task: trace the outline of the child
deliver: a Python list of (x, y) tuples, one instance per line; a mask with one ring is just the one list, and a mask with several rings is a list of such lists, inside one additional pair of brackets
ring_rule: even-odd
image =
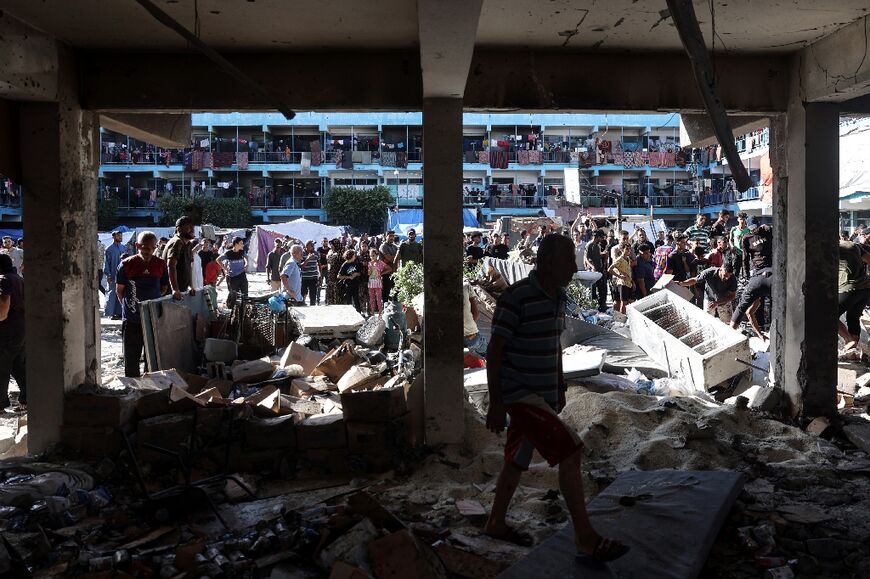
[(370, 258), (368, 269), (369, 306), (372, 313), (383, 313), (383, 290), (382, 275), (391, 273), (392, 270), (388, 264), (382, 260), (380, 252), (373, 247), (369, 252)]
[(616, 299), (614, 305), (614, 309), (620, 313), (625, 314), (625, 307), (633, 301), (634, 289), (634, 282), (632, 277), (631, 258), (631, 244), (627, 242), (623, 242), (620, 246), (621, 254), (610, 267), (608, 271), (614, 276), (617, 290)]

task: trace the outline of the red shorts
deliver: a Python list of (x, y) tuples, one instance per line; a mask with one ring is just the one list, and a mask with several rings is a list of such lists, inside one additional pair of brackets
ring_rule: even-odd
[(557, 465), (584, 446), (576, 432), (562, 421), (554, 411), (541, 400), (540, 404), (515, 403), (505, 405), (505, 409), (510, 418), (505, 449), (505, 463), (512, 463), (521, 470), (527, 470), (531, 457), (531, 450), (535, 448), (551, 466)]

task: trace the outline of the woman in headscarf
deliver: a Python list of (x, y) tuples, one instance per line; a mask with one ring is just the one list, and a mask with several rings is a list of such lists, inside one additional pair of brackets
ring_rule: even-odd
[(359, 250), (357, 253), (357, 261), (361, 267), (360, 271), (359, 300), (360, 306), (359, 311), (364, 314), (370, 313), (369, 303), (368, 278), (368, 269), (370, 257), (369, 252), (369, 245), (368, 241), (360, 240), (359, 245)]
[(330, 242), (330, 250), (327, 256), (326, 299), (327, 305), (337, 305), (342, 303), (342, 297), (337, 282), (338, 273), (344, 261), (340, 240), (333, 238)]

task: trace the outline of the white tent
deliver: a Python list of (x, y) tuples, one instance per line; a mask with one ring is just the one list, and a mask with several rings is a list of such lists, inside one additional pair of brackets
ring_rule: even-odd
[(248, 254), (249, 271), (265, 271), (266, 256), (273, 246), (274, 239), (287, 235), (303, 241), (314, 240), (319, 246), (319, 240), (325, 237), (329, 239), (340, 237), (344, 231), (343, 227), (330, 226), (308, 220), (303, 218), (284, 223), (260, 225), (255, 227), (255, 233), (249, 245)]
[[(841, 125), (840, 129), (839, 150), (840, 167), (839, 186), (839, 193), (842, 209), (860, 210), (870, 208), (870, 203), (864, 198), (870, 196), (870, 148), (870, 118), (860, 118), (850, 123)], [(849, 204), (842, 204), (847, 200)]]

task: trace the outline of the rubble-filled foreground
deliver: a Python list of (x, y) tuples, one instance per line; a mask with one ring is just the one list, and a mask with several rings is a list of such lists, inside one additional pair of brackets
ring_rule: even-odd
[[(468, 405), (466, 445), (421, 455), (407, 445), (397, 453), (396, 469), (380, 475), (362, 472), (369, 465), (304, 459), (301, 451), (285, 451), (284, 458), (300, 463), (295, 474), (279, 461), (260, 464), (255, 472), (161, 495), (159, 491), (181, 483), (186, 470), (179, 465), (142, 462), (142, 480), (150, 499), (137, 484), (128, 450), (90, 462), (4, 462), (0, 495), (5, 543), (0, 565), (16, 573), (32, 567), (36, 576), (50, 576), (227, 577), (264, 576), (285, 577), (406, 577), (492, 577), (525, 554), (529, 549), (487, 538), (480, 531), (502, 461), (500, 441), (482, 427), (482, 417)], [(800, 577), (865, 576), (870, 572), (869, 459), (855, 450), (844, 451), (830, 442), (738, 406), (724, 406), (693, 398), (662, 398), (627, 392), (591, 392), (579, 381), (569, 389), (565, 419), (583, 433), (588, 448), (583, 469), (588, 494), (596, 495), (624, 470), (667, 468), (738, 470), (747, 477), (746, 487), (720, 536), (703, 576), (760, 577), (766, 568), (792, 568)], [(540, 542), (567, 522), (567, 513), (558, 491), (557, 471), (538, 461), (523, 478), (510, 515)], [(217, 462), (208, 456), (189, 468), (193, 480), (215, 474)]]

